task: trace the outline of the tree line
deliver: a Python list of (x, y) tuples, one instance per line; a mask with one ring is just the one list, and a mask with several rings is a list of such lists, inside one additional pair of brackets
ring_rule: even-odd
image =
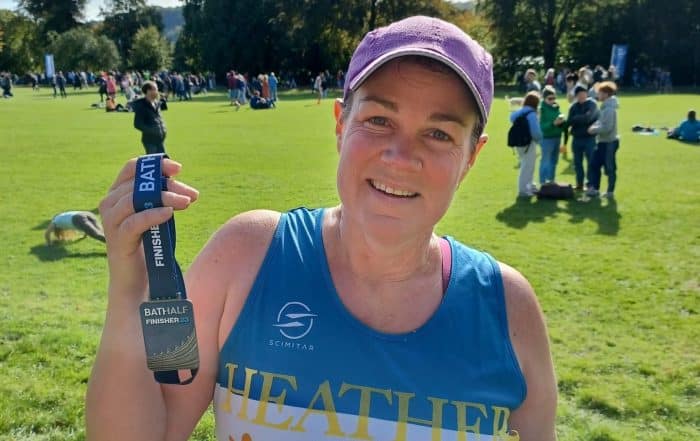
[(276, 70), (291, 72), (344, 69), (357, 43), (367, 31), (410, 15), (422, 14), (440, 17), (458, 25), (487, 47), (494, 56), (497, 81), (510, 81), (515, 73), (529, 67), (541, 68), (609, 63), (612, 43), (629, 44), (627, 70), (660, 67), (671, 70), (675, 84), (697, 84), (700, 67), (700, 0), (492, 0), (474, 0), (460, 4), (435, 0), (182, 0), (185, 23), (174, 48), (163, 37), (163, 23), (157, 8), (148, 6), (144, 0), (108, 0), (101, 12), (101, 22), (83, 24), (85, 0), (20, 0), (18, 11), (0, 11), (0, 70), (19, 72), (42, 69), (43, 53), (54, 52), (57, 69), (105, 69), (128, 68), (151, 70), (166, 68), (195, 71), (212, 71), (220, 75), (232, 68), (253, 72)]

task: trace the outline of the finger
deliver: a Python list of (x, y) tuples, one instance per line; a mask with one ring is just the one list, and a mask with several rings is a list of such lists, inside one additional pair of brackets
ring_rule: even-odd
[[(115, 226), (119, 225), (128, 217), (135, 213), (133, 202), (133, 190), (123, 195), (114, 206), (103, 214), (103, 221)], [(183, 210), (189, 206), (191, 200), (188, 196), (166, 191), (160, 193), (163, 206), (172, 208), (176, 210)]]
[(115, 204), (116, 205), (123, 196), (133, 191), (133, 180), (129, 180), (122, 183), (115, 188), (111, 189), (109, 193), (104, 197), (99, 206), (100, 212), (103, 217), (104, 217), (105, 212), (112, 208)]
[(135, 165), (138, 158), (132, 158), (125, 164), (117, 176), (109, 190), (110, 192), (120, 186), (124, 182), (133, 179), (135, 172)]
[[(125, 182), (130, 181), (134, 178), (136, 171), (136, 162), (138, 158), (131, 158), (125, 165), (120, 172), (110, 188), (110, 191), (118, 187)], [(165, 176), (174, 176), (178, 174), (182, 166), (181, 164), (168, 158), (163, 158), (162, 165), (162, 171)]]
[(181, 171), (182, 165), (178, 162), (168, 158), (163, 158), (162, 165), (162, 172), (165, 176), (172, 177), (176, 175)]
[[(200, 192), (190, 186), (181, 182), (169, 179), (167, 183), (169, 190), (161, 192), (161, 198), (163, 205), (169, 206), (173, 206), (178, 210), (186, 208), (190, 203), (196, 201)], [(130, 199), (133, 206), (133, 181), (128, 181), (123, 183), (102, 200), (99, 207), (100, 213), (103, 218), (111, 209), (122, 201), (123, 207), (117, 208), (115, 212), (120, 216), (127, 216), (132, 213), (123, 210)], [(176, 195), (184, 196), (188, 199), (177, 198)], [(176, 196), (170, 195), (166, 196), (166, 193), (172, 193)], [(123, 199), (127, 194), (129, 198)]]
[(190, 197), (191, 203), (197, 200), (199, 195), (199, 191), (192, 187), (179, 181), (171, 179), (167, 179), (167, 185), (168, 191), (176, 193)]
[(158, 207), (160, 208), (151, 209), (136, 213), (124, 219), (119, 228), (124, 234), (120, 237), (124, 237), (135, 245), (140, 242), (142, 233), (149, 229), (152, 225), (159, 225), (166, 222), (172, 217), (173, 211), (173, 207)]

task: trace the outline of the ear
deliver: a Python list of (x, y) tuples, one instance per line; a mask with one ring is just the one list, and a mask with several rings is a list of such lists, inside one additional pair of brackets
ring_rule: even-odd
[(342, 133), (343, 123), (341, 118), (343, 110), (344, 104), (342, 98), (336, 98), (334, 102), (334, 116), (336, 123), (335, 131), (336, 137), (337, 150), (340, 151), (340, 138)]
[(476, 145), (460, 178), (460, 182), (465, 178), (468, 172), (474, 165), (479, 154), (488, 141), (488, 134), (482, 134), (479, 139)]

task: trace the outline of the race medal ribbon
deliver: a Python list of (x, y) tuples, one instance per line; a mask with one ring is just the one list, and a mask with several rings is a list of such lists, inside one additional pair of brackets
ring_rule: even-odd
[[(186, 297), (185, 285), (180, 268), (175, 258), (175, 249), (176, 241), (174, 215), (165, 223), (153, 226), (143, 234), (143, 244), (149, 283), (149, 301), (143, 302), (140, 307), (140, 313), (146, 352), (148, 368), (153, 371), (156, 382), (169, 384), (189, 384), (195, 378), (199, 365), (199, 359), (192, 304)], [(167, 156), (163, 154), (152, 154), (139, 157), (136, 164), (136, 172), (134, 184), (133, 203), (136, 212), (163, 206), (160, 192), (167, 190), (167, 177), (162, 175), (162, 159)]]

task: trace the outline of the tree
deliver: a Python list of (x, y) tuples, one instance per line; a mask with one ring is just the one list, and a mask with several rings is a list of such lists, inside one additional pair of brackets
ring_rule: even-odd
[(121, 64), (118, 52), (114, 43), (104, 36), (96, 36), (89, 28), (79, 27), (54, 36), (49, 47), (54, 56), (55, 69), (64, 71), (80, 69), (96, 71), (113, 69)]
[(50, 31), (61, 33), (77, 26), (83, 17), (83, 13), (87, 0), (19, 0), (19, 6), (37, 20), (41, 25), (44, 36)]
[(173, 63), (176, 70), (193, 70), (197, 71), (204, 70), (204, 65), (201, 51), (199, 46), (201, 39), (200, 33), (204, 31), (202, 11), (204, 0), (186, 0), (182, 10), (185, 23), (180, 33), (174, 49), (174, 58)]
[(171, 60), (171, 48), (170, 44), (159, 32), (157, 28), (153, 26), (139, 29), (135, 35), (132, 48), (130, 52), (129, 61), (130, 66), (139, 70), (145, 70), (155, 72), (170, 66)]
[(570, 28), (573, 19), (577, 13), (593, 7), (598, 4), (598, 0), (486, 0), (478, 2), (478, 9), (485, 14), (491, 22), (496, 42), (496, 51), (502, 68), (508, 70), (521, 58), (525, 56), (537, 56), (541, 55), (544, 59), (544, 67), (555, 67), (558, 63), (558, 49), (562, 39)]
[(370, 28), (386, 24), (396, 19), (419, 13), (442, 17), (452, 14), (454, 9), (449, 3), (439, 0), (348, 0), (340, 2), (318, 0), (185, 0), (184, 12), (185, 26), (176, 47), (176, 59), (178, 63), (201, 69), (211, 69), (220, 74), (232, 68), (253, 72), (282, 69), (288, 72), (344, 69), (353, 51), (360, 39)]
[(119, 53), (124, 59), (128, 58), (136, 34), (139, 29), (151, 26), (155, 27), (159, 33), (163, 31), (163, 24), (161, 15), (157, 8), (147, 6), (145, 0), (107, 0), (105, 8), (100, 11), (104, 19), (102, 26), (101, 33), (113, 40), (117, 46)]
[(0, 66), (5, 70), (17, 73), (22, 73), (39, 68), (41, 63), (41, 52), (38, 40), (38, 26), (28, 18), (20, 14), (7, 10), (0, 10), (0, 30), (3, 34), (3, 41), (0, 50)]

